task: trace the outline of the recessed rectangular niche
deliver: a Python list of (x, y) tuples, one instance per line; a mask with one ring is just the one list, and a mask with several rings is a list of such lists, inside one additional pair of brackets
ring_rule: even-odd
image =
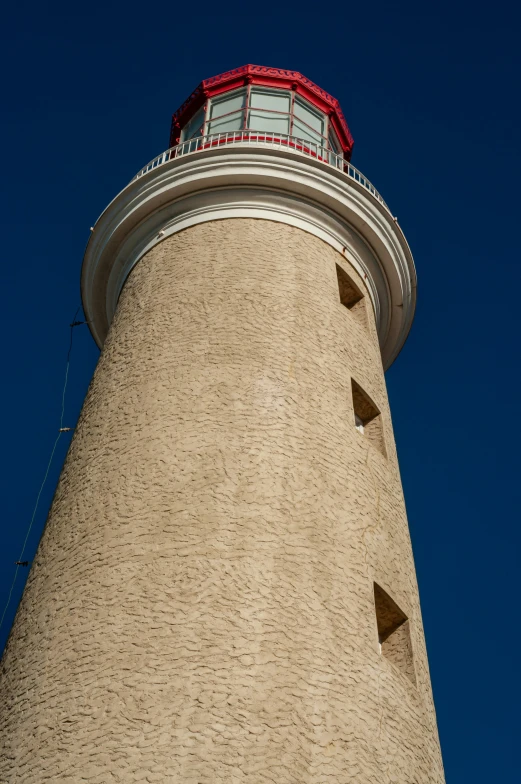
[(343, 268), (337, 264), (336, 269), (339, 292), (340, 300), (341, 304), (344, 305), (361, 324), (366, 325), (366, 313), (364, 295), (348, 275)]
[(374, 596), (380, 653), (395, 666), (414, 683), (416, 683), (410, 634), (409, 621), (405, 614), (385, 591), (375, 583), (374, 588)]
[(380, 412), (370, 398), (356, 382), (352, 379), (352, 389), (353, 405), (355, 426), (360, 433), (364, 435), (381, 453), (385, 455), (385, 448), (382, 423), (382, 417)]

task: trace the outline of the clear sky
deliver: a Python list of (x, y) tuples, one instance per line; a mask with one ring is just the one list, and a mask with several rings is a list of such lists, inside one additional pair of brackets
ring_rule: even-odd
[[(519, 782), (520, 626), (518, 619), (519, 506), (520, 382), (518, 323), (521, 280), (517, 235), (521, 174), (519, 5), (513, 2), (362, 3), (339, 5), (320, 3), (125, 3), (108, 0), (102, 4), (38, 3), (28, 1), (4, 10), (2, 47), (2, 201), (1, 328), (3, 336), (2, 431), (3, 436), (0, 535), (0, 613), (7, 594), (59, 422), (69, 324), (78, 305), (80, 264), (90, 227), (110, 200), (146, 162), (168, 147), (170, 115), (202, 79), (248, 62), (299, 70), (339, 99), (355, 139), (353, 163), (377, 186), (403, 227), (417, 263), (419, 283), (417, 314), (411, 335), (387, 379), (418, 575), (436, 705), (448, 784), (513, 784)], [(75, 424), (98, 353), (85, 326), (75, 330), (64, 425)], [(66, 435), (61, 440), (25, 553), (32, 560), (68, 443)], [(3, 647), (28, 571), (20, 570), (0, 640)]]

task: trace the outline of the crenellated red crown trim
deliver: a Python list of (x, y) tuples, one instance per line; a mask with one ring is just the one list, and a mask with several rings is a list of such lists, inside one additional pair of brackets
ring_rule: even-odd
[(207, 98), (235, 89), (249, 83), (294, 90), (323, 112), (330, 114), (331, 120), (347, 161), (351, 158), (354, 141), (339, 103), (335, 98), (299, 72), (288, 70), (248, 64), (202, 81), (199, 85), (172, 116), (170, 148), (179, 143), (181, 129), (192, 116), (205, 102)]

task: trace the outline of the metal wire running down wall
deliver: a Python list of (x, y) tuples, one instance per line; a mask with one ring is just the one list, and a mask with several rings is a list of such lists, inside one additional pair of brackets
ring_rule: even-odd
[(71, 427), (64, 427), (65, 403), (67, 389), (71, 355), (73, 344), (73, 331), (75, 327), (87, 323), (86, 321), (77, 321), (76, 319), (81, 307), (79, 306), (76, 311), (72, 321), (69, 326), (70, 331), (69, 344), (65, 365), (64, 382), (61, 394), (61, 411), (59, 425), (46, 467), (44, 475), (38, 491), (21, 550), (17, 561), (14, 562), (15, 568), (10, 588), (0, 619), (0, 630), (2, 628), (11, 600), (18, 573), (20, 566), (29, 566), (29, 561), (24, 561), (26, 547), (37, 513), (41, 496), (49, 475), (50, 470), (59, 441), (62, 435), (73, 430)]

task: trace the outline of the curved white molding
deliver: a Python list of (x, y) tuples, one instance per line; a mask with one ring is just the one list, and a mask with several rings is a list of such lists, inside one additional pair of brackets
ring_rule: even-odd
[(416, 294), (416, 278), (412, 256), (402, 232), (386, 209), (361, 186), (327, 164), (286, 151), (238, 144), (199, 152), (175, 159), (131, 182), (109, 205), (96, 224), (86, 249), (82, 272), (82, 294), (84, 309), (96, 342), (102, 346), (115, 310), (120, 292), (131, 269), (154, 245), (178, 231), (202, 222), (237, 217), (251, 217), (281, 222), (300, 228), (322, 239), (343, 254), (365, 280), (375, 312), (384, 368), (391, 364), (405, 341), (413, 318)]

